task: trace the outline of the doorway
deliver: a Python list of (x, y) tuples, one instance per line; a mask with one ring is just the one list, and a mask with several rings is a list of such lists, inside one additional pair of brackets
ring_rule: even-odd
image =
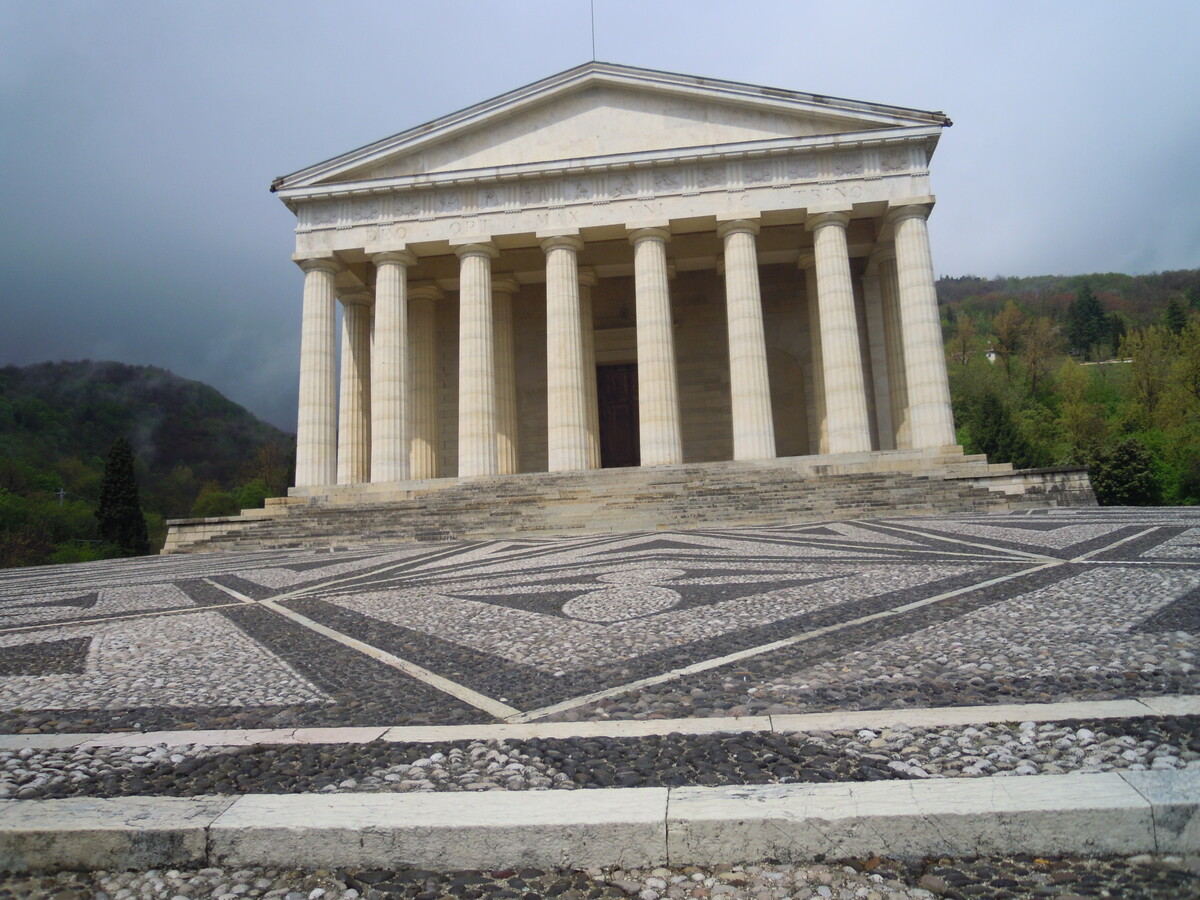
[(640, 462), (640, 446), (637, 375), (637, 364), (599, 365), (596, 372), (597, 382), (597, 400), (599, 419), (601, 467), (606, 468), (639, 466)]

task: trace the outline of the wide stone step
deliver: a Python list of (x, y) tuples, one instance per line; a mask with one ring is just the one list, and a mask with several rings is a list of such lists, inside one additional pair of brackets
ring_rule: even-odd
[(1036, 470), (1026, 473), (955, 454), (928, 458), (909, 472), (897, 467), (911, 456), (874, 455), (878, 471), (841, 461), (833, 465), (817, 465), (812, 459), (706, 464), (512, 476), (461, 481), (412, 482), (394, 490), (370, 486), (333, 488), (327, 496), (290, 497), (247, 516), (173, 522), (165, 552), (194, 552), (214, 549), (360, 545), (386, 541), (437, 540), (529, 534), (541, 535), (722, 527), (743, 524), (771, 524), (884, 515), (972, 511), (1095, 502), (1085, 475), (1079, 470)]

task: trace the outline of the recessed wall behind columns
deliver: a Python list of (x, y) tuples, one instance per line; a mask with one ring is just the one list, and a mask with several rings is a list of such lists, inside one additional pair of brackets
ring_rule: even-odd
[(760, 266), (760, 288), (762, 296), (765, 334), (777, 455), (782, 457), (805, 455), (816, 451), (815, 444), (810, 451), (807, 433), (804, 374), (802, 366), (808, 335), (803, 274), (794, 264)]
[[(728, 461), (733, 455), (728, 341), (723, 280), (715, 269), (679, 272), (670, 282), (679, 381), (684, 462)], [(792, 263), (760, 266), (760, 276), (777, 456), (797, 456), (817, 452), (807, 433), (803, 361), (808, 348), (803, 275)], [(548, 468), (546, 390), (545, 285), (524, 283), (513, 299), (513, 313), (521, 472), (544, 472)], [(458, 293), (450, 292), (437, 305), (439, 400), (439, 476), (454, 477), (458, 474), (457, 418), (458, 412)], [(637, 359), (631, 330), (636, 326), (633, 279), (629, 277), (602, 277), (593, 292), (594, 328), (599, 332), (621, 330), (629, 345), (628, 363)]]
[(547, 363), (546, 328), (546, 293), (544, 284), (523, 284), (513, 300), (513, 322), (517, 395), (517, 407), (520, 453), (519, 472), (544, 472), (548, 470)]

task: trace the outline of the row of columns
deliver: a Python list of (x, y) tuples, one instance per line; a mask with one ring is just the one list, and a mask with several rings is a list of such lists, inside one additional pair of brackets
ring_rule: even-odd
[[(927, 206), (907, 206), (889, 213), (895, 232), (895, 253), (873, 259), (863, 284), (867, 329), (875, 336), (863, 367), (865, 349), (851, 275), (846, 212), (825, 212), (808, 218), (815, 250), (800, 261), (806, 272), (811, 355), (810, 435), (821, 435), (810, 452), (847, 453), (871, 450), (873, 435), (898, 446), (939, 447), (955, 443), (926, 222)], [(398, 481), (436, 476), (437, 391), (433, 328), (436, 287), (408, 288), (407, 272), (417, 259), (405, 250), (372, 256), (377, 272), (373, 326), (369, 293), (345, 296), (340, 404), (334, 354), (336, 260), (302, 260), (305, 274), (296, 485)], [(519, 459), (512, 304), (516, 281), (492, 277), (491, 262), (499, 253), (491, 242), (472, 242), (455, 247), (460, 263), (458, 474), (463, 477), (516, 473)], [(579, 268), (580, 237), (570, 234), (545, 237), (548, 461), (550, 472), (598, 467), (599, 435), (591, 309), (594, 275)], [(680, 411), (666, 256), (667, 228), (649, 227), (630, 230), (634, 260), (641, 464), (660, 465), (683, 462)], [(723, 245), (735, 459), (771, 458), (776, 454), (756, 248), (757, 221), (736, 218), (718, 226)]]

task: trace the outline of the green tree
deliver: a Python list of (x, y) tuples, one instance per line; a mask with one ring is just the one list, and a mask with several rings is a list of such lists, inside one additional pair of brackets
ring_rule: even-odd
[(1168, 302), (1165, 310), (1163, 314), (1163, 325), (1171, 332), (1177, 335), (1181, 333), (1187, 324), (1187, 316), (1183, 306), (1178, 299), (1171, 298)]
[(141, 509), (134, 469), (134, 456), (128, 441), (122, 437), (116, 440), (109, 451), (100, 488), (99, 502), (95, 514), (99, 524), (101, 536), (107, 541), (117, 546), (122, 554), (127, 556), (144, 555), (149, 552), (149, 540), (144, 516)]
[(1142, 427), (1153, 427), (1158, 424), (1160, 407), (1169, 385), (1174, 336), (1158, 325), (1127, 335), (1121, 346), (1121, 355), (1132, 359), (1127, 407), (1132, 420)]
[(1161, 488), (1154, 470), (1153, 454), (1136, 438), (1127, 438), (1113, 447), (1098, 452), (1089, 467), (1090, 479), (1098, 501), (1102, 505), (1155, 505), (1161, 502)]
[(1022, 357), (1025, 363), (1030, 393), (1036, 395), (1050, 371), (1052, 363), (1061, 352), (1057, 328), (1049, 317), (1040, 316), (1028, 322), (1025, 332), (1022, 351)]
[(1086, 358), (1100, 344), (1104, 342), (1109, 330), (1107, 316), (1103, 306), (1087, 283), (1083, 283), (1067, 310), (1067, 340), (1069, 348), (1072, 353)]
[(1088, 383), (1087, 370), (1068, 357), (1057, 373), (1061, 397), (1059, 423), (1062, 433), (1068, 444), (1070, 461), (1076, 463), (1083, 462), (1091, 458), (1104, 439), (1106, 432), (1106, 425), (1097, 405), (1088, 401), (1086, 394)]
[(265, 505), (264, 500), (273, 495), (265, 480), (261, 478), (255, 478), (238, 487), (233, 493), (238, 505), (239, 510), (261, 508)]
[(234, 493), (222, 489), (216, 481), (206, 483), (201, 489), (196, 501), (191, 505), (191, 516), (197, 518), (204, 518), (233, 515), (237, 515), (240, 511), (238, 500)]
[(1114, 311), (1108, 315), (1106, 322), (1106, 336), (1107, 342), (1113, 353), (1116, 354), (1121, 343), (1127, 332), (1128, 328), (1125, 318), (1119, 313)]
[(993, 320), (993, 327), (995, 334), (995, 348), (1002, 360), (1006, 376), (1011, 378), (1011, 366), (1012, 360), (1022, 346), (1026, 329), (1026, 320), (1024, 314), (1016, 304), (1010, 300)]
[(1040, 465), (1041, 461), (1033, 447), (1020, 431), (1007, 405), (994, 391), (987, 390), (976, 401), (969, 416), (968, 426), (972, 439), (972, 451), (986, 454), (991, 462), (1011, 462), (1015, 468), (1027, 468)]

